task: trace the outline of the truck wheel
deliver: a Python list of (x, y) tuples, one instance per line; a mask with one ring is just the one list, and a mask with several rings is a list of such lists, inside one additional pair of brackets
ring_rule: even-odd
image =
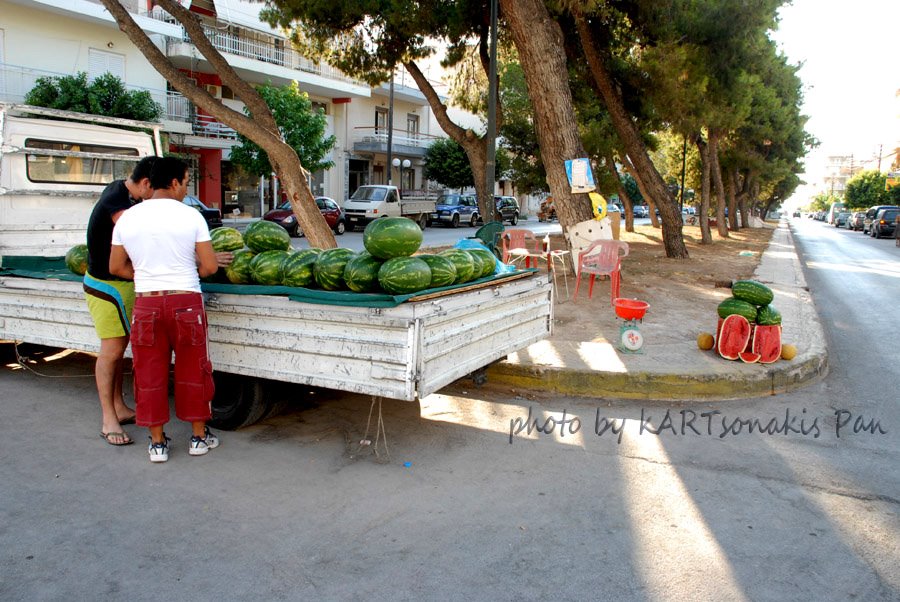
[(428, 224), (428, 218), (426, 214), (422, 213), (419, 217), (417, 221), (418, 224), (421, 230), (425, 230)]
[(459, 225), (459, 215), (455, 213), (452, 217), (451, 222), (451, 227), (456, 229)]
[(470, 226), (472, 227), (476, 227), (479, 223), (480, 219), (479, 215), (476, 213), (472, 215), (470, 222)]
[(224, 430), (233, 430), (253, 424), (262, 418), (269, 408), (264, 393), (264, 381), (257, 378), (218, 372), (214, 372), (213, 376), (215, 382), (216, 392), (212, 402), (212, 418), (209, 425)]

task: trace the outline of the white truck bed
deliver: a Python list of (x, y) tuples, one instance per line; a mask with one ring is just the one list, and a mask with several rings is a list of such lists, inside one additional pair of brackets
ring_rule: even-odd
[[(387, 308), (346, 307), (299, 302), (276, 296), (225, 294), (206, 294), (211, 360), (216, 371), (412, 401), (424, 397), (457, 379), (549, 335), (552, 324), (551, 287), (545, 275), (500, 281), (480, 288)], [(100, 348), (79, 282), (0, 276), (0, 339), (95, 352)]]

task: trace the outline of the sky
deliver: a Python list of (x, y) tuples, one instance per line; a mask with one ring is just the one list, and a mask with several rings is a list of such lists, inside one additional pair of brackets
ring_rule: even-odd
[(881, 170), (887, 171), (895, 156), (884, 157), (900, 146), (900, 49), (900, 0), (795, 0), (781, 9), (779, 29), (772, 35), (792, 64), (803, 64), (799, 74), (804, 84), (804, 114), (810, 117), (806, 130), (820, 141), (820, 146), (805, 159), (806, 174), (802, 177), (807, 183), (784, 205), (788, 208), (807, 204), (811, 196), (823, 190), (822, 178), (826, 175), (825, 162), (828, 155), (852, 155), (867, 169), (877, 169), (877, 154), (881, 148)]

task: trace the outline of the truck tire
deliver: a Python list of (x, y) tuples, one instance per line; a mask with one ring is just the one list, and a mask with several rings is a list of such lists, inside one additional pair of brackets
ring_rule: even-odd
[(477, 213), (473, 213), (473, 214), (470, 221), (470, 226), (472, 227), (476, 227), (481, 219)]
[(459, 225), (460, 220), (458, 214), (454, 214), (452, 217), (451, 222), (450, 224), (452, 228), (457, 228)]
[(214, 372), (216, 392), (212, 402), (212, 418), (209, 425), (224, 430), (234, 430), (253, 424), (261, 419), (267, 412), (269, 408), (266, 399), (264, 381), (257, 378), (218, 372)]
[(418, 217), (417, 223), (421, 230), (425, 230), (428, 224), (428, 218), (427, 214), (423, 213)]

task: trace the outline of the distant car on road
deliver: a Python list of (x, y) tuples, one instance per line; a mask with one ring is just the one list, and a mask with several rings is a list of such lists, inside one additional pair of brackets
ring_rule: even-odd
[[(345, 234), (347, 223), (346, 216), (342, 208), (332, 199), (328, 197), (316, 197), (315, 201), (327, 224), (338, 235)], [(291, 237), (301, 236), (302, 232), (291, 207), (290, 201), (285, 201), (274, 209), (264, 214), (263, 219), (280, 225), (287, 230)]]
[(850, 212), (842, 212), (837, 213), (834, 217), (834, 223), (833, 225), (837, 228), (846, 227), (848, 221), (850, 216)]
[(476, 195), (449, 193), (440, 195), (437, 201), (434, 213), (430, 217), (430, 221), (455, 228), (464, 222), (472, 226), (476, 226), (480, 218), (477, 202)]
[(879, 212), (884, 209), (897, 209), (897, 205), (884, 205), (880, 206), (874, 206), (865, 211), (865, 215), (863, 229), (863, 233), (871, 235), (871, 225)]
[(220, 210), (208, 207), (197, 198), (193, 196), (189, 195), (184, 197), (183, 202), (184, 204), (193, 208), (200, 212), (207, 224), (209, 230), (224, 226), (223, 225), (222, 218)]
[(495, 203), (498, 219), (502, 223), (507, 221), (513, 226), (517, 225), (519, 217), (519, 206), (518, 202), (514, 197), (508, 196), (495, 196)]
[(858, 211), (853, 213), (852, 213), (847, 223), (847, 228), (855, 231), (862, 230), (864, 221), (865, 213), (866, 212)]
[(648, 206), (644, 205), (635, 205), (633, 208), (633, 216), (636, 218), (645, 218), (649, 217), (649, 210)]
[(870, 226), (870, 235), (875, 238), (892, 237), (896, 226), (896, 220), (899, 210), (895, 208), (890, 209), (883, 209), (878, 212)]

